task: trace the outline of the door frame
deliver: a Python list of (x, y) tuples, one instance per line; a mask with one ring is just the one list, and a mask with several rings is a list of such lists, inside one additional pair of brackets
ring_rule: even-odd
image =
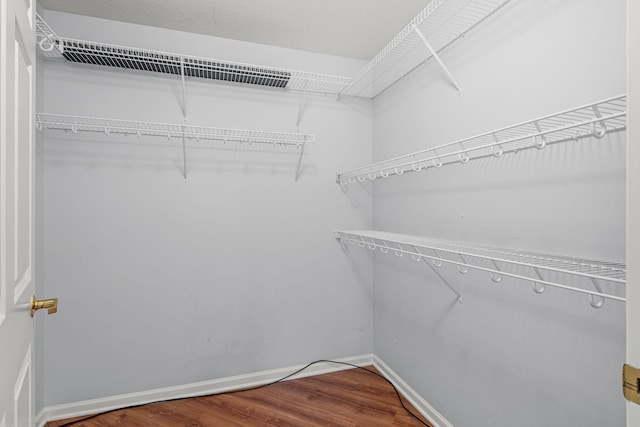
[[(640, 144), (640, 77), (640, 28), (637, 24), (637, 20), (640, 16), (640, 2), (636, 0), (627, 0), (626, 26), (627, 36), (626, 44), (627, 58), (627, 71), (626, 75), (627, 97), (627, 201), (626, 223), (627, 227), (626, 258), (627, 269), (626, 316), (626, 363), (636, 367), (640, 367)], [(627, 427), (635, 427), (640, 425), (640, 406), (627, 401)]]
[(34, 292), (35, 260), (35, 131), (34, 123), (35, 109), (36, 40), (35, 33), (35, 0), (1, 0), (0, 6), (0, 236), (0, 426), (33, 425), (35, 413), (34, 336), (34, 323), (30, 313), (30, 299)]

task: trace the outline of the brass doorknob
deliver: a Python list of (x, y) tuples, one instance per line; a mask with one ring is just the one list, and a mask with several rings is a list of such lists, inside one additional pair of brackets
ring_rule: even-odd
[(48, 314), (52, 314), (57, 312), (58, 304), (58, 298), (39, 300), (36, 299), (34, 294), (31, 297), (31, 316), (33, 317), (36, 311), (42, 309), (48, 309)]

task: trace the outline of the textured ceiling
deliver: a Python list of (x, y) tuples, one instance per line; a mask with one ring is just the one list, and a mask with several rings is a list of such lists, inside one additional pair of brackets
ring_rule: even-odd
[(114, 20), (210, 35), (227, 38), (328, 54), (369, 60), (381, 49), (428, 4), (430, 0), (41, 0), (43, 8)]

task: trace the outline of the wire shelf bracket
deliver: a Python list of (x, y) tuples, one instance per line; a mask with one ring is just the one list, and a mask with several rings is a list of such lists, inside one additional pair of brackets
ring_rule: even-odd
[(523, 150), (535, 149), (541, 150), (550, 145), (571, 141), (576, 142), (586, 138), (601, 139), (610, 134), (626, 130), (626, 94), (581, 106), (507, 127), (389, 159), (346, 171), (337, 173), (336, 180), (340, 185), (384, 178), (440, 168), (445, 165), (466, 164), (471, 160), (487, 158), (499, 158), (508, 153), (516, 153)]
[[(416, 246), (411, 246), (417, 255), (418, 254), (414, 261), (418, 257), (438, 276), (443, 283), (451, 289), (453, 293), (457, 295), (458, 299), (457, 300), (459, 304), (463, 303), (463, 298), (462, 293), (447, 280), (443, 276), (436, 267), (440, 267), (442, 265), (442, 261), (436, 262), (434, 259), (431, 264), (423, 255)], [(395, 254), (400, 257), (403, 252), (396, 252)], [(401, 250), (403, 248), (399, 245)]]
[(300, 98), (298, 108), (298, 114), (296, 120), (296, 130), (299, 130), (299, 127), (303, 118), (306, 109), (307, 103), (307, 96), (306, 91), (303, 90), (300, 94)]
[(299, 180), (304, 151), (307, 143), (312, 143), (316, 141), (315, 135), (296, 132), (290, 133), (222, 128), (195, 126), (186, 124), (173, 124), (88, 117), (56, 114), (36, 113), (36, 130), (43, 131), (62, 132), (66, 134), (88, 133), (106, 136), (117, 136), (137, 140), (143, 137), (160, 138), (170, 141), (173, 137), (181, 140), (183, 161), (183, 175), (186, 183), (188, 178), (186, 142), (202, 143), (202, 141), (226, 144), (228, 142), (245, 143), (249, 145), (258, 144), (264, 147), (285, 147), (297, 149), (299, 153), (294, 179)]
[(41, 49), (47, 56), (54, 57), (60, 57), (63, 53), (63, 45), (60, 41), (60, 39), (47, 23), (43, 20), (36, 11), (36, 41)]
[[(445, 263), (457, 266), (459, 274), (465, 274), (471, 269), (487, 272), (491, 281), (499, 284), (505, 276), (531, 283), (536, 294), (543, 294), (548, 286), (587, 295), (592, 308), (602, 308), (606, 299), (625, 303), (627, 299), (623, 296), (626, 283), (626, 266), (622, 263), (581, 258), (543, 254), (518, 250), (495, 248), (438, 239), (368, 230), (360, 231), (336, 231), (334, 235), (344, 249), (350, 245), (375, 251), (377, 248), (383, 255), (391, 251), (400, 258), (407, 253), (415, 262), (425, 262), (458, 297), (458, 302), (462, 302), (462, 293), (449, 283), (438, 270)], [(606, 283), (612, 290), (607, 292), (602, 285)], [(563, 283), (572, 279), (571, 285)], [(574, 285), (577, 280), (581, 285)]]
[(305, 142), (303, 141), (300, 145), (300, 151), (297, 165), (296, 170), (295, 179), (293, 179), (297, 182), (299, 180), (301, 173), (302, 161), (305, 148)]
[(414, 31), (415, 31), (422, 41), (427, 48), (429, 52), (439, 65), (454, 86), (458, 92), (458, 94), (461, 94), (461, 89), (459, 85), (440, 57), (430, 44), (418, 27), (416, 27)]
[(181, 91), (182, 96), (181, 98), (182, 102), (181, 109), (182, 107), (183, 118), (186, 123), (187, 121), (187, 110), (186, 91), (186, 87), (184, 67), (184, 58), (181, 58), (180, 62), (181, 70), (180, 74), (181, 78)]
[(511, 0), (433, 0), (411, 21), (370, 61), (366, 64), (349, 85), (340, 91), (339, 95), (347, 95), (374, 98), (433, 58), (438, 64), (456, 89), (461, 93), (461, 88), (438, 54), (443, 50), (464, 37), (473, 29), (506, 5)]
[[(335, 232), (335, 237), (341, 245), (344, 251), (348, 250), (348, 244), (355, 245), (362, 248), (366, 246), (373, 251), (378, 247), (382, 253), (388, 253), (391, 249), (397, 257), (401, 258), (405, 252), (402, 245), (398, 244), (398, 248), (391, 247), (388, 241), (382, 240), (383, 244), (379, 244), (375, 239), (371, 239), (365, 240), (365, 236), (353, 234), (346, 238), (347, 232)], [(411, 246), (414, 252), (413, 259), (417, 262), (422, 260), (457, 297), (458, 303), (463, 303), (463, 298), (462, 293), (447, 280), (443, 276), (434, 266), (439, 267), (443, 264), (433, 259), (433, 265), (428, 261), (428, 257), (424, 256), (417, 247)]]

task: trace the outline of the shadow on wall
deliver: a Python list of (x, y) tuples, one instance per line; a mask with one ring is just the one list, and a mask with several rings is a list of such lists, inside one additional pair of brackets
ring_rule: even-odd
[[(126, 136), (109, 136), (97, 134), (67, 137), (58, 135), (52, 136), (48, 135), (45, 150), (48, 158), (52, 165), (71, 165), (92, 169), (105, 168), (113, 168), (164, 171), (171, 170), (183, 174), (184, 163), (182, 141), (179, 137), (168, 138), (130, 135)], [(244, 142), (210, 142), (187, 140), (185, 146), (188, 172), (225, 173), (234, 173), (294, 177), (301, 156), (301, 147), (263, 144), (251, 144)], [(301, 175), (316, 175), (317, 165), (304, 163), (310, 159), (309, 150), (302, 152)]]

